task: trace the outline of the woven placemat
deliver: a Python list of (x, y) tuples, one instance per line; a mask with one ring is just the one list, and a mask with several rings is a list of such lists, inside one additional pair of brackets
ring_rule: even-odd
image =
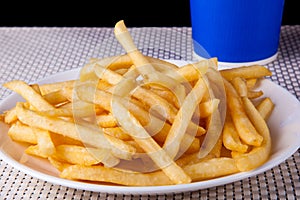
[[(21, 79), (28, 82), (34, 82), (55, 73), (82, 67), (90, 57), (105, 57), (123, 53), (123, 49), (114, 38), (112, 28), (87, 28), (29, 27), (1, 27), (0, 32), (0, 84), (15, 79)], [(259, 175), (221, 186), (191, 192), (160, 195), (116, 195), (75, 189), (49, 183), (32, 177), (16, 169), (0, 159), (0, 199), (119, 199), (226, 199), (295, 199), (300, 198), (300, 175), (299, 171), (300, 157), (300, 149), (295, 154), (279, 165)], [(163, 59), (192, 60), (191, 27), (170, 27), (154, 28), (148, 27), (146, 28), (129, 28), (138, 47), (144, 54)], [(283, 26), (281, 30), (281, 37), (279, 51), (277, 60), (266, 66), (273, 72), (272, 81), (287, 89), (292, 94), (300, 100), (300, 25), (295, 26)], [(11, 92), (0, 86), (0, 100), (4, 99)]]

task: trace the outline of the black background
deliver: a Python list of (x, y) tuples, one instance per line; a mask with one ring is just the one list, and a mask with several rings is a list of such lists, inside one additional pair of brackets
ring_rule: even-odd
[[(11, 1), (5, 5), (2, 5), (0, 9), (0, 26), (30, 26), (65, 27), (113, 27), (116, 22), (123, 19), (128, 27), (145, 27), (156, 26), (160, 27), (183, 26), (191, 26), (190, 17), (189, 0), (172, 1), (168, 0), (130, 1), (120, 1), (120, 2), (111, 0), (103, 1), (95, 1), (79, 0), (70, 2), (61, 1), (57, 2), (53, 1), (40, 1), (36, 2), (24, 1), (19, 2), (15, 1)], [(282, 25), (291, 25), (300, 24), (300, 20), (299, 7), (296, 0), (285, 0), (284, 11), (282, 21)]]

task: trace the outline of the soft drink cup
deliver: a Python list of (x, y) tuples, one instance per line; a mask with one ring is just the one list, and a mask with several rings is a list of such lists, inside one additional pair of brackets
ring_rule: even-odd
[(213, 57), (217, 57), (220, 65), (224, 67), (232, 67), (244, 65), (260, 64), (264, 65), (273, 61), (277, 58), (280, 36), (280, 30), (284, 5), (284, 0), (190, 0), (190, 8), (194, 54), (197, 59), (204, 59)]

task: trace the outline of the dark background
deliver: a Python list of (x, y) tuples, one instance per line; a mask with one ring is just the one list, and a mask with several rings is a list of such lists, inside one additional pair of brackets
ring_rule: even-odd
[[(116, 22), (123, 19), (128, 27), (145, 27), (156, 26), (160, 27), (165, 26), (191, 26), (190, 17), (189, 0), (172, 1), (168, 0), (132, 1), (126, 0), (121, 2), (110, 0), (104, 1), (102, 0), (96, 1), (81, 0), (70, 2), (58, 1), (60, 2), (50, 1), (40, 1), (36, 2), (24, 1), (19, 2), (12, 0), (11, 2), (1, 6), (0, 11), (0, 26), (27, 26), (68, 27), (113, 27)], [(282, 25), (291, 25), (300, 24), (300, 14), (297, 0), (285, 0), (284, 11), (282, 21)]]

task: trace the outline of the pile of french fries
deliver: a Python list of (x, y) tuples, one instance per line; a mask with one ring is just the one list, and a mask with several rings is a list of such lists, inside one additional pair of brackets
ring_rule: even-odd
[(19, 79), (5, 83), (5, 87), (21, 95), (26, 101), (16, 103), (16, 106), (1, 114), (2, 121), (10, 126), (8, 134), (13, 141), (27, 144), (26, 154), (47, 159), (59, 172), (60, 177), (74, 180), (131, 186), (149, 186), (182, 184), (205, 180), (254, 169), (266, 162), (271, 152), (271, 140), (268, 126), (266, 122), (275, 106), (269, 97), (262, 97), (263, 91), (254, 89), (257, 83), (266, 76), (270, 76), (271, 72), (263, 66), (251, 66), (222, 70), (218, 70), (218, 62), (215, 57), (180, 67), (164, 60), (143, 55), (136, 47), (122, 19), (115, 25), (114, 34), (125, 50), (125, 54), (104, 58), (93, 58), (82, 68), (78, 79), (46, 84), (29, 84)]

